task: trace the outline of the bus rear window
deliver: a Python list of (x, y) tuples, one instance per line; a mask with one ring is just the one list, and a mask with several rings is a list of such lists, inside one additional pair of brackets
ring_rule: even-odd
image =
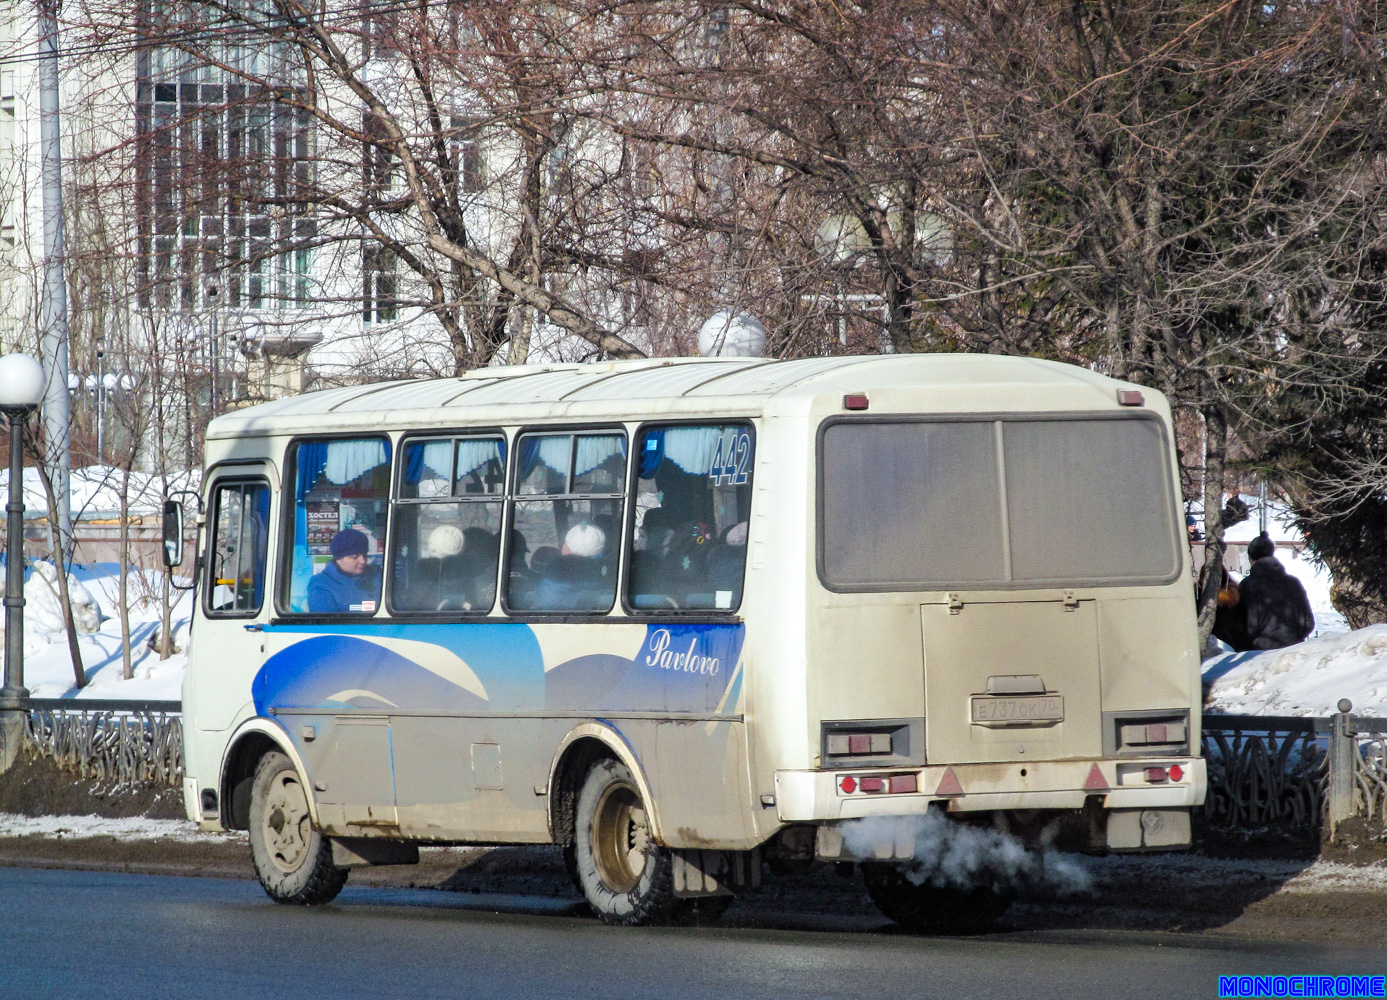
[(1173, 578), (1179, 567), (1167, 448), (1160, 423), (1150, 419), (1065, 418), (974, 421), (841, 422), (830, 425), (822, 436), (820, 535), (820, 567), (824, 584), (839, 591), (931, 590), (1023, 586), (1163, 583)]

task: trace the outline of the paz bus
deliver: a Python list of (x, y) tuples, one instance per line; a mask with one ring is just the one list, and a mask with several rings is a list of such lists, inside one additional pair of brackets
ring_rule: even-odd
[[(452, 377), (318, 391), (225, 414), (209, 424), (196, 560), (197, 596), (184, 692), (186, 815), (207, 830), (247, 830), (258, 878), (274, 900), (311, 905), (333, 899), (354, 866), (416, 863), (421, 845), (559, 844), (574, 880), (602, 920), (631, 924), (713, 913), (784, 865), (860, 864), (870, 894), (888, 917), (925, 927), (1006, 906), (999, 891), (943, 889), (910, 874), (915, 845), (864, 818), (941, 816), (950, 823), (999, 825), (1046, 843), (1065, 830), (1087, 851), (1144, 851), (1187, 847), (1190, 809), (1203, 801), (1197, 633), (1168, 402), (1157, 392), (1076, 367), (1016, 356), (920, 355), (805, 359), (673, 359), (487, 368)], [(167, 504), (167, 559), (179, 563), (182, 507)]]

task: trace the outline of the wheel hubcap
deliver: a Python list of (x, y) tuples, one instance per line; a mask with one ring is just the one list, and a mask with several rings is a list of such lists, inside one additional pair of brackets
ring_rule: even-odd
[(292, 874), (302, 865), (308, 853), (309, 841), (312, 833), (307, 800), (301, 784), (293, 773), (285, 772), (275, 776), (272, 781), (263, 812), (262, 833), (272, 864), (283, 873)]
[(646, 811), (635, 787), (625, 782), (617, 782), (605, 790), (595, 812), (592, 831), (595, 864), (602, 882), (613, 892), (626, 893), (635, 887), (644, 869), (651, 844)]

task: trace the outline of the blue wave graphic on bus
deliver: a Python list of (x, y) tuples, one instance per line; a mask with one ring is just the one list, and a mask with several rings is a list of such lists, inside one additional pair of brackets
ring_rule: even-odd
[[(452, 713), (561, 710), (600, 713), (621, 711), (734, 712), (741, 688), (739, 661), (744, 638), (744, 625), (650, 625), (635, 659), (613, 654), (586, 655), (561, 662), (546, 671), (540, 644), (530, 626), (516, 623), (432, 625), (269, 626), (269, 631), (302, 634), (306, 637), (269, 657), (253, 681), (252, 694), (259, 715), (277, 707), (319, 708), (355, 707)], [(450, 664), (466, 676), (449, 678)], [(418, 660), (400, 650), (400, 646), (418, 654)], [(435, 655), (419, 645), (439, 647)]]
[[(611, 655), (594, 655), (568, 660), (546, 674), (545, 708), (554, 710), (607, 711), (669, 711), (700, 712), (733, 711), (741, 683), (737, 668), (744, 637), (743, 625), (687, 625), (648, 626), (644, 643), (634, 659)], [(737, 684), (730, 690), (735, 675)]]

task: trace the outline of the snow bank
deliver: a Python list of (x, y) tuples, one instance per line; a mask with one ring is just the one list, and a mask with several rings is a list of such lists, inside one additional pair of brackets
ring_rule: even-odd
[[(191, 614), (191, 601), (187, 592), (178, 593), (173, 615), (173, 637), (180, 652), (162, 661), (148, 643), (159, 627), (162, 574), (156, 571), (133, 571), (129, 587), (133, 678), (122, 679), (123, 661), (119, 618), (112, 616), (118, 605), (118, 565), (111, 563), (72, 567), (74, 610), (79, 599), (92, 617), (85, 620), (94, 628), (79, 637), (79, 647), (88, 684), (78, 692), (55, 590), (50, 589), (50, 581), (56, 584), (56, 573), (48, 563), (43, 563), (26, 585), (26, 645), (25, 682), (33, 698), (79, 698), (153, 700), (179, 700), (186, 663), (187, 632)], [(48, 592), (38, 599), (30, 588), (41, 588)], [(39, 606), (39, 600), (52, 601), (51, 606)], [(101, 608), (113, 614), (109, 617), (100, 613)]]
[(1387, 623), (1350, 632), (1322, 635), (1288, 648), (1263, 652), (1229, 653), (1206, 660), (1203, 669), (1204, 682), (1210, 684), (1207, 710), (1235, 714), (1313, 716), (1334, 714), (1339, 698), (1350, 698), (1355, 713), (1387, 717)]
[(142, 817), (108, 818), (93, 816), (27, 816), (0, 812), (0, 837), (43, 837), (53, 839), (111, 837), (124, 841), (137, 840), (171, 840), (206, 843), (234, 841), (239, 838), (232, 834), (204, 832), (186, 820), (156, 819)]

